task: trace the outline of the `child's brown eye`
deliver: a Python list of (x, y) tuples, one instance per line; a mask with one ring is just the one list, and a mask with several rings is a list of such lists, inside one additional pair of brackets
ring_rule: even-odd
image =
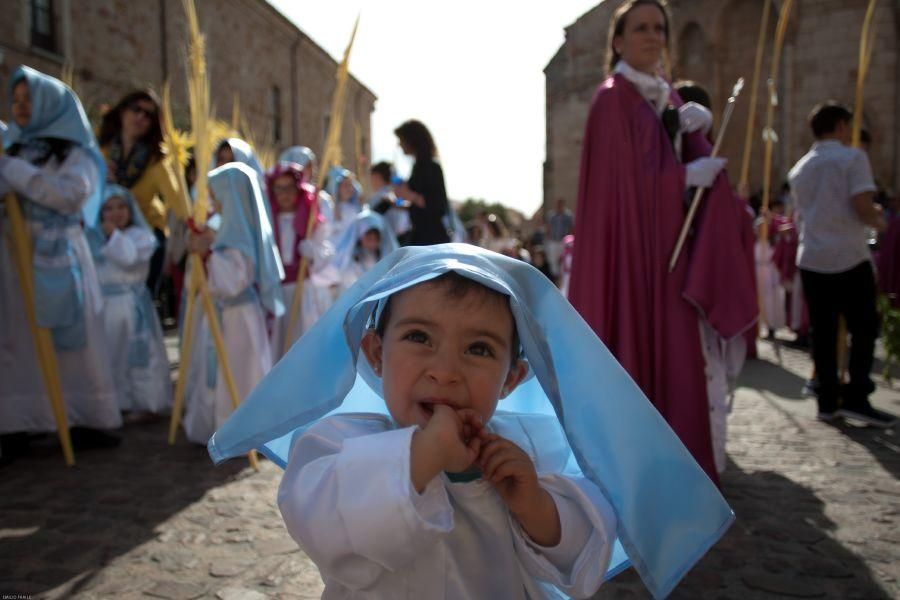
[(489, 345), (482, 343), (476, 343), (469, 347), (469, 352), (477, 356), (489, 357), (493, 357), (494, 354)]
[(426, 343), (428, 340), (428, 335), (421, 331), (415, 330), (405, 334), (403, 339), (417, 343)]

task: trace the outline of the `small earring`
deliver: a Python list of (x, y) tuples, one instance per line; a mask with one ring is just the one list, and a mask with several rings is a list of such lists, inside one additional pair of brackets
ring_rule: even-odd
[(381, 363), (379, 362), (378, 364), (377, 362), (373, 369), (376, 374), (380, 375), (381, 371)]

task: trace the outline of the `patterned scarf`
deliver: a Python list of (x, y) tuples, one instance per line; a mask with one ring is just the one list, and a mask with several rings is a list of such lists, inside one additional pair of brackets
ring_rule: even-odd
[(151, 149), (147, 144), (140, 142), (135, 143), (127, 157), (123, 156), (123, 149), (120, 137), (116, 137), (110, 144), (108, 157), (115, 165), (115, 177), (118, 184), (126, 188), (132, 188), (145, 171), (151, 159)]

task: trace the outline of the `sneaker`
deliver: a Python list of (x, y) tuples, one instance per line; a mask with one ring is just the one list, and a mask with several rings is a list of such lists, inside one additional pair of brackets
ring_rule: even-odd
[(891, 414), (875, 409), (867, 403), (863, 405), (842, 408), (837, 411), (837, 415), (847, 418), (863, 422), (869, 425), (882, 428), (888, 428), (896, 423), (897, 417)]
[(817, 379), (807, 379), (804, 383), (802, 388), (801, 393), (803, 397), (815, 397), (816, 395)]
[(835, 421), (839, 416), (838, 411), (834, 410), (829, 412), (823, 411), (819, 411), (816, 416), (817, 420), (827, 423), (831, 423)]

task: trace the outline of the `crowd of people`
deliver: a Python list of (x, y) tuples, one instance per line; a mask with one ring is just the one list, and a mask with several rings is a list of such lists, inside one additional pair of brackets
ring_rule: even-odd
[[(3, 193), (12, 191), (24, 200), (24, 215), (37, 253), (48, 252), (46, 259), (33, 261), (39, 324), (52, 330), (75, 448), (115, 446), (121, 420), (169, 413), (173, 395), (161, 326), (182, 325), (189, 252), (203, 256), (209, 291), (215, 299), (239, 396), (245, 398), (291, 344), (306, 332), (354, 282), (397, 247), (467, 241), (533, 263), (551, 279), (558, 281), (562, 239), (572, 231), (571, 212), (551, 220), (546, 253), (537, 234), (526, 247), (512, 238), (497, 215), (481, 215), (465, 228), (449, 202), (434, 140), (425, 125), (412, 119), (396, 129), (399, 146), (415, 160), (409, 180), (400, 180), (390, 162), (378, 162), (361, 175), (339, 166), (330, 167), (323, 190), (315, 188), (318, 167), (315, 154), (305, 146), (288, 147), (268, 170), (261, 165), (252, 146), (236, 136), (218, 142), (207, 177), (211, 208), (208, 227), (198, 228), (192, 223), (190, 203), (181, 195), (172, 159), (164, 154), (160, 102), (152, 90), (135, 90), (111, 106), (95, 131), (74, 92), (52, 77), (23, 66), (12, 77), (10, 104), (13, 119), (4, 137)], [(31, 434), (55, 429), (29, 330), (19, 317), (25, 311), (10, 247), (3, 246), (4, 322), (16, 323), (5, 336), (17, 359), (3, 362), (4, 401), (0, 423), (1, 455), (6, 462), (26, 451)], [(195, 304), (196, 332), (189, 363), (184, 426), (188, 439), (202, 445), (233, 410), (202, 305)], [(299, 284), (303, 288), (297, 326), (290, 332), (288, 308)], [(192, 159), (184, 171), (191, 198), (197, 176)]]

